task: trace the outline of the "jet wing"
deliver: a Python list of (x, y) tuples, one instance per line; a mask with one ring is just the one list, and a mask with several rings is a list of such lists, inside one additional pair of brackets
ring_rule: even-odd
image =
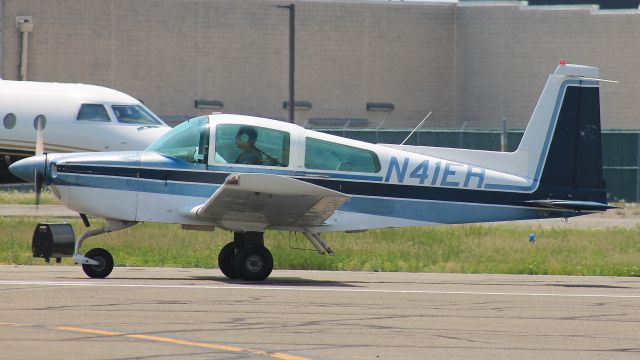
[(286, 226), (301, 227), (322, 225), (340, 206), (351, 198), (349, 195), (289, 177), (270, 174), (241, 173), (230, 175), (222, 186), (203, 204), (190, 210), (190, 214), (202, 219), (210, 220), (217, 224), (234, 223), (243, 223), (262, 224), (266, 227), (281, 227)]

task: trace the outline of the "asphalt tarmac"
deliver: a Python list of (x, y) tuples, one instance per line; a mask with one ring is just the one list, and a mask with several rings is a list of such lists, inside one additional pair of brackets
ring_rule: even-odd
[(11, 359), (392, 359), (640, 359), (640, 278), (389, 273), (295, 271), (275, 271), (267, 281), (258, 284), (226, 280), (218, 270), (198, 269), (116, 268), (108, 279), (98, 280), (86, 278), (79, 266), (0, 266), (0, 359)]

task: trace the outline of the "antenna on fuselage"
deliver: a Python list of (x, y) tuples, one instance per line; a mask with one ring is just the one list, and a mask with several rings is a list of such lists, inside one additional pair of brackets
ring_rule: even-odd
[(430, 111), (425, 117), (411, 132), (403, 141), (400, 145), (404, 145), (405, 142), (412, 136), (414, 132), (418, 130), (423, 124), (430, 116), (432, 113), (432, 111)]

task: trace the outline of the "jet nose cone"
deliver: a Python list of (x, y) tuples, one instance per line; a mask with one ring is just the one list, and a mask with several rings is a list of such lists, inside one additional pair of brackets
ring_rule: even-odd
[(37, 171), (44, 172), (46, 159), (44, 155), (40, 155), (27, 158), (21, 160), (16, 162), (9, 166), (9, 171), (14, 175), (27, 182), (32, 183), (35, 181), (35, 172)]

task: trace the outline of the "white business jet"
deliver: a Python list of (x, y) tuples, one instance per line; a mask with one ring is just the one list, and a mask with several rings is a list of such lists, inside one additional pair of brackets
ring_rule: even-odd
[(19, 181), (7, 171), (8, 164), (35, 154), (38, 123), (42, 129), (43, 145), (42, 151), (59, 153), (68, 152), (142, 150), (159, 137), (171, 129), (139, 101), (128, 95), (112, 89), (93, 85), (0, 80), (0, 144), (0, 183), (7, 183)]
[[(113, 269), (113, 258), (106, 249), (92, 249), (83, 256), (79, 249), (88, 237), (126, 228), (140, 222), (176, 223), (192, 228), (220, 228), (235, 232), (234, 241), (224, 246), (219, 255), (219, 267), (227, 277), (256, 281), (267, 279), (273, 268), (273, 257), (264, 245), (264, 231), (272, 229), (301, 232), (320, 253), (334, 253), (320, 234), (335, 231), (360, 231), (368, 229), (531, 219), (572, 217), (609, 209), (602, 167), (598, 68), (562, 64), (549, 77), (519, 146), (515, 153), (443, 148), (371, 144), (308, 130), (296, 125), (260, 118), (236, 115), (216, 115), (197, 117), (178, 126), (152, 144), (146, 151), (73, 154), (51, 154), (29, 158), (13, 164), (9, 170), (27, 181), (40, 172), (55, 195), (72, 211), (107, 219), (106, 226), (84, 232), (67, 250), (38, 255), (47, 258), (72, 256), (90, 278), (105, 278)], [(52, 247), (61, 245), (54, 238)]]

